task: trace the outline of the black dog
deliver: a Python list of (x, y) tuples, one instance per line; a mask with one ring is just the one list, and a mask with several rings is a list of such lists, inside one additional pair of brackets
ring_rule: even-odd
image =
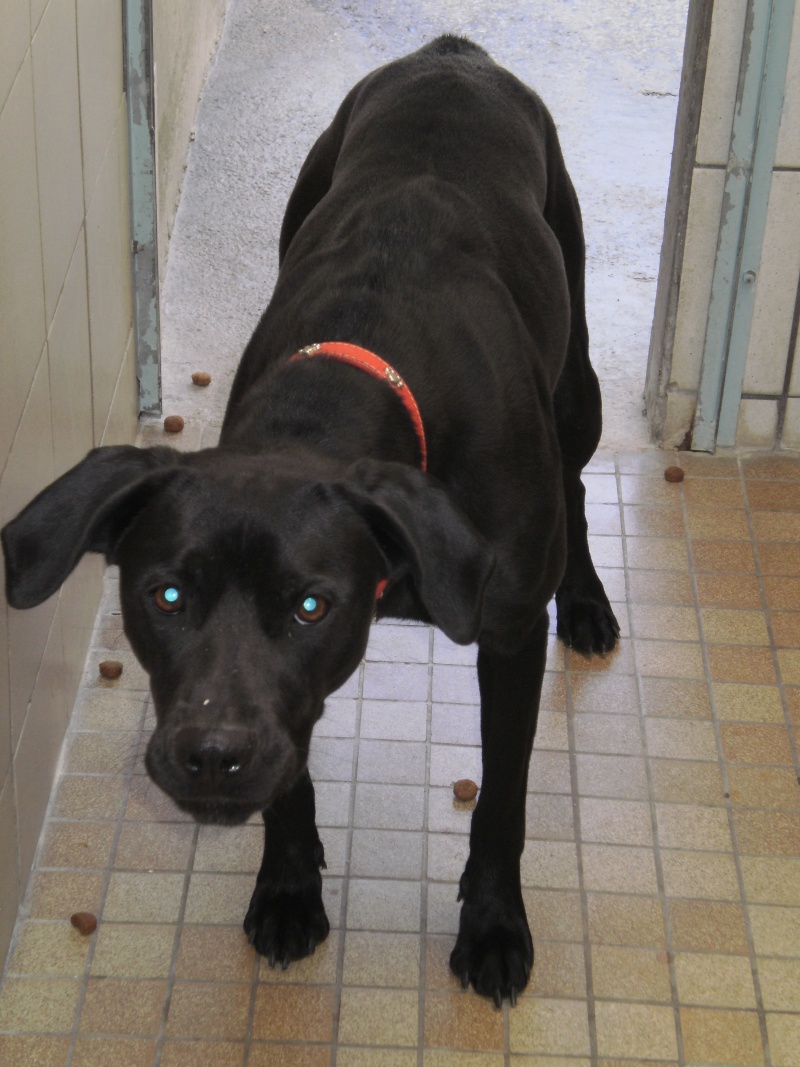
[(477, 641), (483, 754), (482, 789), (472, 820), (469, 858), (460, 881), (461, 925), (450, 963), (457, 977), (499, 1002), (526, 986), (534, 956), (519, 883), (527, 776), (545, 662), (548, 601), (556, 594), (559, 636), (582, 653), (609, 651), (620, 632), (588, 552), (581, 470), (597, 446), (602, 421), (599, 388), (589, 361), (584, 306), (584, 246), (578, 202), (564, 165), (552, 120), (538, 97), (468, 40), (445, 37), (369, 76), (354, 88), (309, 154), (290, 199), (280, 238), (281, 267), (274, 295), (244, 354), (234, 383), (218, 448), (192, 454), (121, 447), (99, 448), (35, 499), (3, 532), (9, 602), (19, 609), (34, 606), (55, 592), (85, 551), (99, 552), (118, 565), (126, 634), (150, 677), (158, 723), (146, 754), (149, 774), (185, 809), (202, 822), (237, 823), (262, 809), (266, 826), (265, 855), (244, 926), (258, 951), (284, 964), (310, 953), (329, 931), (320, 891), (323, 856), (306, 762), (311, 733), (327, 698), (362, 660), (373, 614), (384, 615), (431, 621), (460, 644)]

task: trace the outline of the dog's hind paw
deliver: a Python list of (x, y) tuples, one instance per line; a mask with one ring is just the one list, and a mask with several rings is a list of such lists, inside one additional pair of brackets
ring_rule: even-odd
[(533, 945), (525, 917), (509, 916), (509, 921), (490, 925), (465, 903), (462, 908), (459, 933), (450, 958), (450, 967), (465, 989), (471, 983), (479, 994), (491, 998), (499, 1009), (504, 999), (508, 999), (513, 1007), (516, 1003), (517, 996), (528, 984), (533, 964)]
[(275, 887), (267, 881), (256, 885), (244, 922), (244, 929), (257, 952), (266, 957), (271, 967), (278, 964), (285, 970), (291, 962), (313, 954), (316, 948), (328, 935), (330, 927), (322, 900), (320, 885), (315, 884), (293, 891)]
[(617, 620), (604, 593), (598, 597), (585, 596), (566, 590), (559, 590), (556, 594), (557, 620), (557, 635), (567, 646), (584, 655), (609, 653), (615, 646), (620, 633), (620, 628)]

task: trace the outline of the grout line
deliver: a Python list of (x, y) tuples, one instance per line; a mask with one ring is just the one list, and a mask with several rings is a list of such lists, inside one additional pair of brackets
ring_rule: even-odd
[[(766, 627), (787, 734), (793, 755), (795, 776), (800, 784), (798, 749), (789, 708), (773, 631), (770, 610), (764, 587), (764, 577), (758, 543), (753, 522), (747, 487), (747, 482), (741, 458), (738, 463), (750, 541), (755, 563), (755, 571), (761, 602), (761, 611)], [(758, 962), (751, 930), (750, 916), (732, 813), (733, 804), (729, 801), (731, 829), (738, 882), (745, 916), (747, 936), (758, 1016), (766, 1064), (771, 1064), (769, 1037), (758, 969)], [(712, 706), (716, 718), (716, 706), (712, 699)], [(726, 793), (729, 792), (726, 773)]]
[(257, 995), (260, 983), (259, 978), (262, 957), (254, 949), (254, 957), (251, 976), (251, 987), (244, 1041), (242, 1067), (247, 1067), (252, 1046), (253, 1036), (253, 1025)]
[(755, 564), (755, 576), (757, 581), (761, 603), (760, 612), (764, 619), (776, 677), (776, 683), (780, 697), (785, 726), (793, 755), (795, 776), (800, 785), (800, 752), (788, 704), (772, 623), (770, 607), (767, 600), (764, 584), (765, 576), (763, 572), (757, 539), (754, 528), (747, 490), (746, 478), (742, 470), (742, 488), (745, 504), (745, 511)]
[(433, 626), (429, 626), (428, 659), (429, 666), (426, 717), (425, 770), (423, 797), (423, 820), (421, 832), (422, 849), (420, 879), (419, 948), (417, 1048), (417, 1067), (423, 1067), (424, 1059), (424, 1025), (426, 1002), (428, 906), (428, 891), (429, 887), (428, 872), (430, 777), (432, 734), (434, 655), (434, 644), (435, 636)]
[[(709, 698), (717, 755), (717, 760), (725, 798), (725, 809), (732, 848), (732, 856), (736, 873), (738, 891), (743, 913), (748, 951), (765, 1065), (771, 1065), (768, 1036), (758, 974), (747, 900), (740, 860), (740, 854), (733, 814), (734, 805), (731, 801), (727, 765), (722, 744), (714, 683), (703, 623), (702, 608), (693, 560), (693, 548), (687, 522), (687, 548), (689, 555), (691, 580), (700, 637), (700, 648)], [(751, 548), (754, 552), (751, 518), (745, 495), (745, 512), (751, 535)], [(744, 478), (741, 469), (741, 461), (737, 460), (740, 480), (743, 486)], [(686, 507), (681, 486), (681, 494), (685, 513)], [(760, 576), (757, 576), (760, 589), (762, 584)]]
[(596, 1006), (593, 981), (592, 958), (592, 948), (589, 929), (588, 896), (585, 884), (585, 875), (583, 861), (580, 807), (580, 794), (578, 780), (577, 757), (577, 747), (575, 733), (575, 711), (572, 700), (572, 681), (569, 656), (565, 648), (563, 673), (565, 684), (566, 715), (568, 738), (568, 752), (578, 880), (578, 888), (581, 911), (583, 952), (585, 973), (590, 1062), (595, 1065), (598, 1061), (597, 1029), (596, 1020)]
[(163, 1051), (163, 1046), (166, 1039), (166, 1029), (176, 976), (179, 948), (184, 925), (184, 920), (200, 829), (200, 825), (196, 823), (193, 827), (192, 841), (184, 877), (184, 882), (176, 925), (172, 954), (167, 980), (167, 988), (162, 1011), (162, 1016), (159, 1033), (156, 1040), (156, 1053), (152, 1067), (159, 1067)]
[[(622, 477), (617, 459), (615, 459), (616, 472), (619, 500), (623, 559), (629, 632), (639, 709), (638, 718), (642, 752), (647, 784), (652, 838), (652, 851), (656, 876), (657, 891), (661, 906), (664, 931), (678, 1060), (681, 1065), (686, 1062), (678, 995), (674, 953), (672, 949), (671, 927), (659, 836), (653, 772), (648, 748), (644, 709), (644, 690), (637, 649), (636, 632), (633, 615), (633, 600), (630, 582), (630, 569), (628, 565), (627, 542), (625, 531), (625, 510), (623, 502)], [(684, 544), (689, 539), (682, 485), (680, 486), (681, 508), (684, 520)], [(692, 575), (691, 556), (689, 562), (689, 571)]]
[[(129, 770), (123, 776), (127, 784), (120, 802), (112, 844), (107, 859), (98, 907), (99, 916), (98, 929), (92, 937), (86, 959), (70, 1037), (65, 1067), (70, 1067), (74, 1056), (75, 1044), (79, 1034), (79, 1027), (98, 939), (100, 926), (104, 920), (104, 912), (118, 846), (125, 820), (125, 814), (135, 770), (136, 761), (134, 757)], [(98, 610), (82, 675), (83, 681), (92, 652), (96, 650), (96, 639), (105, 618), (110, 614), (110, 610), (103, 612), (102, 605), (108, 594), (108, 585), (104, 576), (104, 590)], [(150, 699), (149, 693), (141, 693), (141, 711), (137, 733), (136, 754), (140, 751)], [(74, 705), (65, 739), (64, 756), (67, 751), (67, 744), (79, 731), (74, 715)], [(61, 772), (52, 790), (52, 800), (57, 794), (57, 787), (65, 778), (62, 762)], [(81, 683), (76, 698), (83, 692), (90, 690), (90, 686)], [(42, 839), (50, 821), (46, 819), (43, 829)], [(121, 776), (113, 775), (115, 779)]]
[(338, 1056), (339, 1027), (343, 987), (343, 970), (347, 933), (347, 915), (354, 826), (358, 767), (360, 749), (364, 683), (367, 660), (363, 659), (358, 669), (358, 682), (356, 700), (356, 720), (354, 729), (353, 750), (351, 765), (350, 788), (344, 869), (341, 881), (341, 894), (339, 924), (339, 941), (337, 952), (336, 974), (334, 992), (333, 1018), (330, 1051), (330, 1067), (336, 1067)]

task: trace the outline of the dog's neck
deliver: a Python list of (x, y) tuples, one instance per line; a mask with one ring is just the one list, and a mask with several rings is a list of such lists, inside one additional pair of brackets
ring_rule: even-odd
[(290, 362), (317, 357), (337, 360), (359, 368), (394, 389), (407, 410), (418, 439), (420, 455), (420, 468), (424, 473), (427, 469), (427, 445), (422, 417), (415, 398), (408, 385), (393, 367), (381, 357), (369, 350), (353, 344), (338, 342), (323, 342), (310, 345), (301, 349), (291, 357)]
[(396, 389), (341, 361), (311, 358), (285, 361), (276, 364), (240, 397), (236, 405), (236, 419), (226, 417), (220, 441), (220, 446), (257, 453), (301, 448), (311, 461), (347, 465), (362, 458), (402, 462), (419, 468), (421, 455), (420, 440), (408, 412)]

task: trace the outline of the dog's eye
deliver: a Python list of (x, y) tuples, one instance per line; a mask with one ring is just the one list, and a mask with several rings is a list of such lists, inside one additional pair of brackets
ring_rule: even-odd
[(316, 623), (322, 620), (328, 612), (330, 608), (330, 602), (324, 598), (319, 596), (309, 595), (303, 600), (295, 614), (294, 619), (302, 625), (308, 625)]
[(185, 599), (179, 588), (172, 584), (167, 583), (158, 587), (153, 594), (154, 601), (156, 606), (162, 613), (169, 614), (175, 614), (181, 611), (185, 605)]

